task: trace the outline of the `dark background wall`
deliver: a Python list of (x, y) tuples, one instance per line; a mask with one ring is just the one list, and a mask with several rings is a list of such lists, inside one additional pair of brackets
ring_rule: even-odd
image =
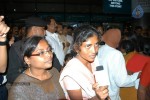
[[(106, 1), (110, 3), (110, 0), (2, 0), (0, 2), (0, 14), (3, 15), (1, 14), (5, 15), (7, 21), (12, 22), (18, 22), (22, 21), (28, 17), (29, 16), (33, 15), (37, 15), (43, 17), (51, 15), (55, 17), (56, 17), (57, 21), (77, 22), (83, 22), (96, 23), (100, 23), (105, 22), (105, 23), (109, 22), (114, 23), (133, 23), (133, 25), (137, 25), (137, 24), (141, 25), (145, 27), (150, 26), (149, 23), (149, 19), (150, 15), (149, 13), (145, 13), (143, 17), (139, 19), (132, 18), (131, 11), (128, 12), (130, 13), (126, 13), (123, 11), (118, 12), (117, 10), (113, 10), (116, 11), (115, 13), (108, 10), (104, 10), (104, 8), (108, 8), (105, 6), (109, 6), (103, 1)], [(122, 7), (125, 9), (126, 9), (130, 8), (132, 4), (131, 3), (130, 4), (131, 0), (126, 0), (126, 5)], [(118, 0), (121, 1), (125, 1), (123, 0)]]

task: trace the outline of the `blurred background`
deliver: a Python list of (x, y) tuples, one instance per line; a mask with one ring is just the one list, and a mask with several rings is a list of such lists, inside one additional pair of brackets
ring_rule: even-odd
[[(111, 26), (109, 25), (124, 27), (128, 26), (129, 27), (134, 27), (135, 25), (139, 25), (143, 27), (144, 28), (146, 28), (150, 26), (150, 19), (149, 21), (150, 15), (150, 0), (1, 0), (0, 3), (0, 13), (1, 15), (5, 15), (5, 20), (9, 23), (22, 24), (27, 17), (30, 16), (39, 16), (43, 18), (47, 16), (53, 16), (56, 18), (57, 22), (62, 22), (66, 24), (69, 24), (75, 27), (80, 24), (84, 23), (88, 23), (96, 25), (97, 24), (103, 24), (104, 28)], [(141, 8), (137, 7), (140, 5)], [(133, 11), (136, 10), (135, 12)]]

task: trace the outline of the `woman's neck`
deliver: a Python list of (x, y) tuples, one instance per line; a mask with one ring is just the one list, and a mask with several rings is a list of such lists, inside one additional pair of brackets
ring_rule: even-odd
[(28, 75), (37, 79), (42, 80), (48, 79), (50, 76), (49, 72), (47, 70), (43, 70), (37, 69), (28, 68), (27, 73)]
[(79, 55), (77, 55), (76, 58), (81, 61), (90, 72), (92, 72), (91, 63), (89, 62), (85, 59)]

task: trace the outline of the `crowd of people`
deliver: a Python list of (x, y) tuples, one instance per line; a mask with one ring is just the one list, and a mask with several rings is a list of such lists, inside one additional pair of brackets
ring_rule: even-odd
[[(5, 16), (0, 16), (0, 62), (0, 100), (69, 100), (119, 100), (123, 99), (120, 94), (121, 88), (126, 88), (135, 87), (137, 100), (150, 100), (150, 78), (147, 76), (150, 72), (150, 41), (149, 37), (148, 32), (142, 32), (143, 28), (139, 26), (131, 30), (122, 31), (121, 29), (114, 27), (104, 30), (102, 25), (95, 26), (89, 25), (83, 25), (73, 28), (62, 23), (56, 21), (54, 17), (48, 16), (43, 19), (39, 17), (30, 17), (25, 20), (25, 25), (20, 27), (15, 26), (15, 25), (10, 28), (3, 20)], [(129, 100), (129, 97), (125, 97)]]

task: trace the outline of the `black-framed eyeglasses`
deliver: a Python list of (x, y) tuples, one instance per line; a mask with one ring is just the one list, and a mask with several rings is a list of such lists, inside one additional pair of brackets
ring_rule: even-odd
[(30, 55), (32, 56), (38, 56), (43, 57), (47, 54), (53, 54), (53, 52), (51, 48), (46, 49), (48, 50), (39, 51), (39, 53), (35, 54)]

